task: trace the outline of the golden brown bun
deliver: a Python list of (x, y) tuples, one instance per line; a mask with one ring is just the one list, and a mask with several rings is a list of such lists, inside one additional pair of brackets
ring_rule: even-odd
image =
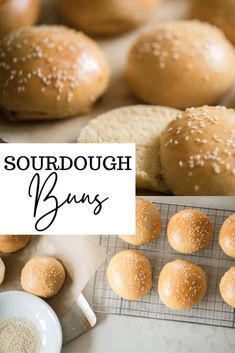
[(231, 257), (235, 258), (235, 214), (233, 214), (225, 220), (221, 228), (219, 235), (219, 242), (220, 246), (225, 253), (226, 254)]
[(55, 296), (61, 289), (64, 283), (65, 279), (65, 271), (63, 265), (57, 260), (51, 257), (42, 256), (38, 256), (29, 260), (25, 265), (22, 271), (21, 276), (21, 283), (23, 290), (38, 296), (45, 298), (49, 298)]
[(205, 273), (203, 269), (196, 265), (191, 262), (178, 259), (172, 262), (166, 264), (163, 268), (160, 273), (158, 284), (158, 290), (161, 301), (169, 308), (177, 310), (182, 309), (186, 309), (190, 308), (199, 303), (204, 296), (206, 292), (207, 288), (207, 278)]
[(231, 195), (235, 195), (235, 111), (231, 109), (227, 109), (223, 107), (203, 107), (188, 109), (177, 117), (174, 121), (170, 122), (161, 136), (160, 147), (160, 153), (163, 177), (168, 188), (176, 195), (199, 195), (206, 196), (220, 195), (224, 196)]
[(28, 235), (0, 235), (0, 253), (13, 253), (18, 251), (25, 247), (28, 243), (30, 239), (30, 236)]
[(12, 119), (18, 120), (37, 119), (48, 119), (65, 118), (86, 112), (99, 97), (103, 94), (107, 87), (109, 79), (109, 66), (104, 55), (96, 43), (91, 39), (83, 34), (61, 26), (37, 26), (24, 28), (7, 35), (0, 43), (0, 54), (1, 58), (0, 69), (0, 106), (12, 112)]
[(38, 19), (40, 10), (40, 6), (41, 4), (40, 0), (0, 0), (0, 38), (11, 32), (21, 27), (28, 26), (36, 23)]
[(217, 26), (222, 29), (229, 40), (235, 45), (235, 28), (234, 24), (235, 12), (235, 0), (192, 0), (191, 14), (193, 18), (197, 18), (203, 21), (208, 22), (212, 24)]
[(188, 210), (183, 210), (175, 214), (170, 220), (168, 224), (167, 231), (168, 240), (172, 248), (176, 251), (180, 253), (186, 254), (190, 254), (198, 252), (202, 250), (208, 246), (211, 240), (213, 227), (208, 217), (201, 212), (191, 209), (186, 209)]
[(137, 250), (126, 250), (120, 252), (112, 257), (108, 267), (107, 274), (108, 280), (111, 287), (114, 292), (121, 297), (128, 300), (136, 300), (142, 297), (149, 292), (152, 286), (152, 275), (151, 266), (148, 259), (143, 253)]
[(235, 266), (233, 266), (225, 273), (220, 282), (220, 287), (219, 285), (220, 291), (220, 293), (224, 301), (229, 305), (234, 308), (235, 308)]
[(74, 27), (82, 30), (93, 35), (103, 36), (104, 35), (115, 35), (130, 30), (143, 22), (150, 16), (155, 6), (161, 0), (124, 0), (126, 1), (115, 0), (59, 0), (60, 13), (62, 18), (68, 23)]
[(0, 259), (0, 285), (4, 282), (5, 274), (5, 266), (1, 258)]
[(147, 33), (141, 35), (130, 51), (126, 68), (127, 78), (130, 88), (135, 95), (144, 102), (179, 108), (183, 108), (208, 104), (212, 105), (218, 102), (226, 93), (231, 87), (235, 79), (235, 52), (233, 47), (220, 30), (207, 24), (196, 21), (178, 21), (164, 24)]
[(130, 244), (138, 246), (146, 244), (156, 239), (160, 235), (161, 223), (162, 223), (160, 214), (158, 208), (152, 203), (146, 199), (142, 198), (136, 198), (136, 231), (135, 235), (130, 236), (130, 235), (123, 236), (119, 236), (122, 240)]

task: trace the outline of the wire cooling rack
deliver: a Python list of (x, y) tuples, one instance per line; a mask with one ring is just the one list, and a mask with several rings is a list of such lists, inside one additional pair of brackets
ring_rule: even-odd
[[(92, 300), (93, 308), (96, 312), (164, 320), (176, 321), (224, 327), (235, 328), (235, 311), (222, 300), (219, 291), (219, 282), (225, 271), (235, 264), (233, 260), (223, 253), (219, 246), (218, 240), (218, 236), (220, 228), (225, 219), (233, 213), (233, 211), (179, 205), (153, 202), (159, 207), (162, 219), (162, 225), (161, 234), (156, 241), (144, 246), (138, 247), (133, 246), (126, 243), (115, 236), (100, 236), (99, 244), (105, 248), (108, 256), (105, 263), (100, 267), (95, 276), (94, 283)], [(157, 291), (157, 284), (160, 271), (165, 264), (178, 258), (187, 259), (203, 267), (207, 274), (208, 278), (208, 290), (206, 295), (202, 301), (196, 306), (188, 310), (177, 311), (169, 309), (160, 301)], [(127, 301), (117, 296), (110, 287), (107, 280), (107, 267), (111, 257), (118, 252), (127, 249), (136, 249), (143, 251), (150, 261), (153, 269), (153, 286), (151, 292), (138, 301)], [(214, 226), (214, 230), (213, 239), (210, 246), (198, 254), (190, 255), (183, 255), (175, 252), (170, 246), (167, 240), (166, 233), (166, 229), (169, 219), (177, 212), (188, 208), (192, 208), (200, 210), (209, 217)]]

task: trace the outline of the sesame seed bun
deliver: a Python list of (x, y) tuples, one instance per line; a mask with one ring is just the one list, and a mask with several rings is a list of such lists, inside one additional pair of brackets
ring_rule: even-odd
[(161, 136), (160, 145), (160, 153), (163, 177), (168, 188), (176, 195), (191, 195), (212, 196), (220, 195), (224, 196), (231, 195), (235, 195), (235, 111), (232, 109), (227, 109), (223, 107), (208, 107), (204, 107), (187, 109), (185, 113), (179, 114), (174, 121), (170, 122)]
[(136, 106), (131, 106), (115, 109), (103, 114), (92, 120), (83, 128), (78, 139), (78, 143), (136, 143), (136, 154), (137, 158), (136, 169), (136, 185), (138, 189), (147, 189), (161, 192), (165, 192), (169, 191), (166, 187), (162, 178), (159, 153), (160, 135), (169, 122), (175, 118), (180, 111), (174, 109), (163, 107), (138, 105)]
[(5, 274), (5, 266), (2, 259), (0, 257), (0, 285), (4, 282)]
[(221, 296), (226, 303), (232, 307), (235, 308), (235, 266), (233, 266), (225, 273), (220, 282), (220, 286), (219, 287)]
[(220, 246), (224, 252), (226, 254), (231, 257), (235, 258), (235, 214), (233, 214), (225, 220), (220, 230), (219, 237), (219, 242)]
[(159, 210), (155, 205), (148, 200), (143, 198), (136, 198), (136, 231), (135, 235), (130, 236), (130, 235), (123, 236), (119, 236), (122, 240), (130, 244), (138, 246), (146, 244), (156, 239), (160, 235), (160, 231), (162, 222)]
[(28, 235), (0, 235), (0, 253), (13, 253), (18, 251), (24, 248), (28, 243), (30, 239), (30, 236)]
[(15, 31), (4, 38), (0, 43), (0, 106), (11, 112), (11, 118), (15, 120), (40, 119), (54, 119), (70, 117), (88, 111), (96, 100), (103, 94), (107, 87), (109, 79), (109, 66), (103, 53), (95, 42), (83, 34), (61, 26), (35, 26), (25, 28)]
[(204, 270), (200, 267), (191, 262), (178, 259), (174, 261), (166, 264), (161, 271), (159, 276), (158, 287), (159, 296), (161, 301), (168, 307), (175, 310), (188, 309), (194, 306), (199, 303), (204, 296), (206, 292), (207, 288), (207, 278)]
[(224, 96), (234, 83), (235, 77), (235, 52), (233, 47), (219, 29), (210, 25), (196, 21), (177, 21), (175, 22), (165, 23), (150, 31), (141, 35), (130, 51), (126, 69), (127, 79), (131, 90), (140, 100), (152, 104), (157, 104), (181, 109), (192, 106), (211, 105), (215, 104)]
[(229, 40), (235, 45), (235, 29), (234, 25), (235, 9), (235, 0), (223, 0), (225, 1), (217, 0), (192, 0), (191, 5), (191, 15), (193, 18), (197, 18), (203, 21), (208, 22), (222, 29)]
[(61, 289), (64, 283), (65, 279), (65, 271), (63, 265), (57, 260), (51, 257), (42, 256), (38, 256), (31, 259), (27, 262), (22, 270), (21, 277), (21, 283), (23, 290), (38, 296), (45, 298), (49, 298), (55, 296)]
[(168, 240), (172, 248), (176, 251), (180, 253), (186, 254), (190, 254), (198, 252), (202, 250), (208, 246), (211, 240), (213, 227), (208, 217), (201, 212), (191, 209), (187, 209), (179, 212), (174, 215), (170, 220), (168, 224), (167, 231)]
[(126, 1), (114, 0), (59, 0), (59, 6), (61, 17), (65, 21), (74, 27), (82, 30), (92, 35), (105, 36), (115, 35), (129, 30), (137, 26), (146, 20), (151, 14), (156, 4), (159, 3), (159, 0), (124, 0)]
[(112, 257), (108, 267), (107, 273), (108, 281), (113, 291), (119, 296), (125, 299), (130, 300), (136, 300), (142, 297), (149, 292), (152, 286), (152, 275), (151, 266), (148, 259), (143, 253), (137, 250), (126, 250), (120, 252)]
[(21, 27), (32, 25), (36, 23), (38, 19), (41, 5), (41, 0), (2, 0), (0, 3), (0, 38), (11, 32)]

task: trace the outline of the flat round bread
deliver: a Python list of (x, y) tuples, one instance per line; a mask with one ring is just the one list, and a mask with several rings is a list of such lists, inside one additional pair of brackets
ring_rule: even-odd
[(136, 184), (138, 189), (146, 189), (161, 192), (169, 192), (164, 183), (161, 173), (161, 167), (159, 154), (160, 136), (162, 132), (170, 121), (173, 120), (180, 111), (175, 109), (158, 106), (154, 106), (136, 105), (115, 109), (103, 114), (92, 120), (83, 128), (78, 139), (78, 143), (136, 143)]

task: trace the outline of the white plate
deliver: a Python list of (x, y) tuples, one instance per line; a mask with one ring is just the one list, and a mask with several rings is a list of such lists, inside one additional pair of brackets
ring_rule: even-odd
[(35, 326), (38, 330), (40, 339), (41, 347), (39, 351), (41, 353), (60, 353), (62, 346), (62, 332), (60, 323), (55, 313), (47, 303), (41, 299), (33, 295), (24, 292), (16, 291), (9, 291), (0, 293), (0, 320), (13, 316), (21, 317), (31, 321)]

